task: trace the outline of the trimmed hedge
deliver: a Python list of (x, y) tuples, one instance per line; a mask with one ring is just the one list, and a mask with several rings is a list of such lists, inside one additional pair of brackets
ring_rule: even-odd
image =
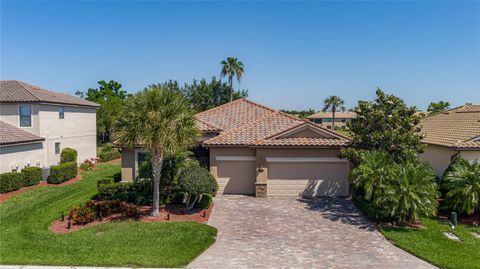
[(104, 179), (99, 179), (97, 182), (97, 189), (98, 191), (101, 185), (106, 185), (113, 184), (114, 182), (113, 178), (102, 178)]
[(6, 173), (0, 174), (0, 193), (4, 193), (14, 191), (19, 189), (24, 186), (23, 185), (23, 180), (22, 175), (21, 173), (14, 172), (10, 172)]
[(27, 167), (21, 170), (23, 185), (24, 186), (30, 186), (38, 184), (41, 180), (42, 179), (42, 175), (41, 168), (37, 167)]
[(76, 177), (78, 168), (76, 162), (66, 162), (68, 163), (59, 164), (61, 165), (52, 166), (50, 170), (50, 175), (47, 180), (48, 183), (55, 184), (59, 184), (66, 181)]
[(112, 160), (117, 159), (121, 157), (121, 153), (119, 151), (113, 150), (111, 151), (103, 151), (99, 154), (99, 158), (101, 162), (106, 162)]
[(208, 209), (211, 205), (213, 201), (212, 195), (210, 194), (203, 194), (199, 202), (197, 203), (196, 207), (202, 209)]
[(61, 150), (60, 161), (61, 164), (71, 162), (76, 162), (77, 160), (77, 152), (75, 149), (69, 148), (65, 148)]
[(98, 181), (97, 185), (98, 193), (98, 197), (102, 200), (115, 200), (128, 202), (142, 205), (143, 204), (149, 204), (152, 202), (152, 198), (153, 190), (151, 181), (148, 180), (135, 182), (128, 182), (108, 183), (106, 182), (111, 182), (112, 178), (107, 178)]

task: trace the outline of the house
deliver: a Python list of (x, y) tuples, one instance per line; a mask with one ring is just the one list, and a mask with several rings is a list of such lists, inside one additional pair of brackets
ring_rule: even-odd
[(468, 160), (480, 160), (480, 105), (465, 105), (459, 107), (425, 117), (421, 122), (421, 131), (424, 137), (422, 141), (427, 145), (425, 152), (419, 156), (421, 159), (429, 162), (434, 169), (437, 176), (441, 177), (446, 169), (449, 165), (454, 157), (459, 155)]
[[(228, 194), (244, 194), (255, 195), (259, 197), (274, 196), (345, 196), (349, 194), (348, 173), (350, 169), (350, 164), (347, 160), (338, 158), (339, 150), (349, 144), (350, 140), (344, 136), (323, 127), (245, 99), (240, 99), (197, 114), (196, 121), (198, 128), (202, 131), (201, 146), (195, 150), (196, 157), (202, 160), (207, 165), (219, 184), (219, 193)], [(137, 175), (139, 160), (143, 158), (144, 150), (137, 148), (131, 150), (124, 148), (122, 152), (122, 181), (130, 181)]]
[[(306, 118), (313, 122), (322, 126), (329, 128), (331, 128), (333, 119), (333, 115), (331, 111), (328, 111), (324, 112), (319, 112), (309, 116)], [(357, 116), (356, 112), (352, 112), (348, 111), (347, 112), (337, 111), (335, 114), (335, 126), (337, 127), (341, 127), (346, 126), (347, 123), (350, 123), (357, 118)]]
[(52, 92), (17, 80), (2, 80), (0, 84), (0, 173), (21, 169), (27, 166), (47, 166), (59, 163), (61, 149), (68, 147), (77, 149), (79, 162), (96, 156), (96, 111), (99, 105), (67, 94)]

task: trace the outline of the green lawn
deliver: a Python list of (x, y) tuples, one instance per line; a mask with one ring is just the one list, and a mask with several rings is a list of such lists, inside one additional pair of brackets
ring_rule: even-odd
[(99, 170), (82, 173), (83, 179), (74, 184), (61, 187), (41, 187), (15, 196), (0, 206), (0, 264), (68, 265), (115, 266), (170, 267), (184, 266), (215, 242), (216, 229), (206, 225), (191, 222), (165, 223), (148, 223), (131, 221), (110, 223), (93, 226), (74, 232), (66, 234), (53, 234), (48, 229), (51, 223), (59, 216), (61, 211), (67, 212), (72, 206), (90, 199), (96, 192), (96, 181), (108, 175), (112, 175), (120, 170), (119, 165), (112, 165), (102, 164)]
[(448, 226), (436, 220), (430, 219), (423, 219), (422, 222), (427, 229), (415, 230), (404, 228), (381, 228), (381, 232), (389, 239), (395, 243), (399, 247), (441, 268), (480, 268), (480, 239), (476, 239), (471, 233), (475, 229), (464, 225), (460, 225), (455, 228), (454, 233), (461, 239), (461, 243), (449, 239), (444, 236), (443, 232), (449, 231)]

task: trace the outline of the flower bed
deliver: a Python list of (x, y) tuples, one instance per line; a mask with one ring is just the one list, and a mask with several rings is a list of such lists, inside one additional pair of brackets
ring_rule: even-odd
[(84, 225), (79, 225), (72, 222), (69, 230), (68, 227), (67, 215), (64, 221), (58, 220), (53, 223), (50, 227), (50, 232), (63, 234), (75, 231), (92, 226), (113, 221), (131, 220), (147, 222), (177, 222), (188, 221), (200, 223), (206, 223), (211, 215), (213, 204), (207, 210), (194, 209), (187, 213), (185, 211), (185, 206), (181, 204), (172, 204), (166, 206), (165, 210), (161, 211), (159, 216), (150, 216), (151, 206), (140, 206), (139, 209), (141, 213), (139, 218), (130, 218), (122, 216), (119, 214), (113, 214), (105, 218), (101, 221), (97, 219)]

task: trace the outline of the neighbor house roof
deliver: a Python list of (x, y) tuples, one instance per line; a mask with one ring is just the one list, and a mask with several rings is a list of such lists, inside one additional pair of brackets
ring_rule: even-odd
[[(326, 112), (321, 111), (307, 117), (309, 119), (316, 119), (314, 118), (327, 119), (332, 118), (333, 116), (331, 111), (324, 111)], [(353, 119), (357, 118), (357, 116), (356, 112), (349, 112), (351, 111), (344, 112), (340, 111), (336, 111), (335, 116), (335, 118), (340, 118)]]
[(421, 122), (421, 130), (424, 135), (423, 142), (430, 144), (450, 147), (456, 149), (480, 149), (480, 105), (465, 105), (447, 111), (425, 117)]
[(95, 103), (67, 94), (54, 92), (16, 80), (2, 80), (0, 83), (0, 102), (4, 103), (33, 102), (49, 103), (82, 106), (95, 107), (99, 107), (99, 105)]
[[(350, 141), (346, 137), (322, 127), (307, 122), (298, 118), (253, 102), (245, 99), (239, 99), (196, 115), (197, 125), (202, 131), (210, 131), (213, 129), (220, 131), (219, 135), (204, 141), (204, 144), (208, 146), (225, 146), (229, 145), (250, 146), (327, 146), (335, 147), (345, 145)], [(326, 133), (329, 139), (325, 140), (322, 138), (313, 139), (291, 138), (275, 137), (294, 128), (299, 128), (303, 126), (307, 126), (316, 130)]]
[(36, 142), (45, 140), (45, 138), (40, 137), (36, 135), (30, 133), (14, 126), (6, 123), (2, 121), (0, 121), (0, 145), (10, 145), (24, 143)]

